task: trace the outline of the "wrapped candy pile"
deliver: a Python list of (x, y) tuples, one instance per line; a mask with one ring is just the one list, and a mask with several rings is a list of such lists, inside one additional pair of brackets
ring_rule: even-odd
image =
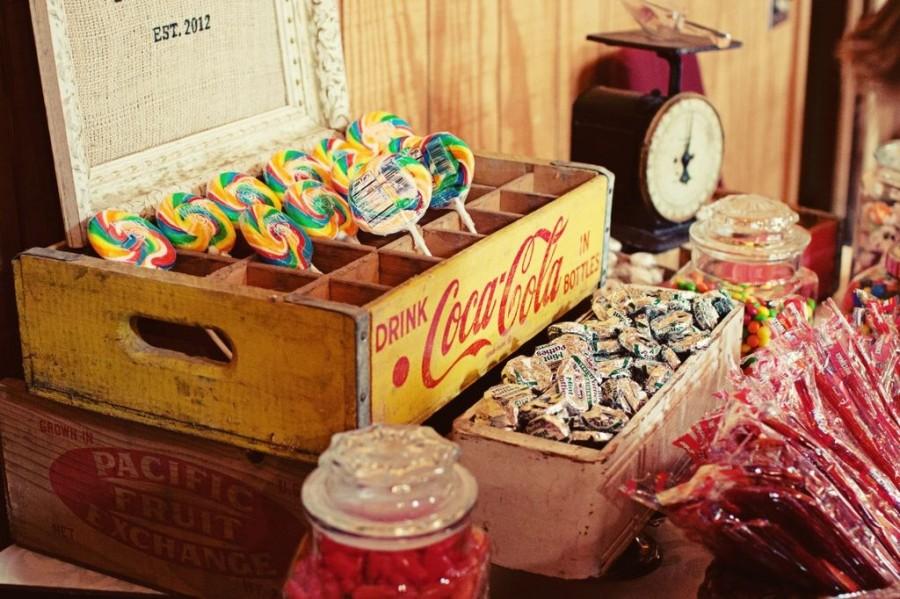
[(648, 484), (631, 483), (624, 491), (638, 501), (667, 514), (672, 521), (710, 548), (721, 560), (758, 573), (759, 569), (812, 592), (832, 594), (884, 587), (900, 580), (900, 315), (896, 302), (867, 302), (854, 318), (871, 332), (865, 335), (843, 318), (833, 302), (827, 302), (818, 326), (809, 325), (799, 309), (787, 309), (779, 319), (781, 325), (770, 347), (758, 354), (759, 360), (744, 377), (736, 373), (721, 409), (702, 420), (675, 443), (687, 451), (693, 464), (688, 479), (673, 486), (663, 473)]
[(549, 343), (537, 347), (533, 356), (518, 356), (508, 361), (502, 371), (503, 384), (488, 389), (478, 418), (496, 427), (523, 432), (548, 439), (602, 448), (669, 379), (685, 359), (710, 345), (710, 333), (736, 305), (726, 294), (716, 291), (700, 294), (675, 290), (628, 286), (613, 281), (593, 295), (591, 317), (574, 322), (560, 322), (548, 327)]

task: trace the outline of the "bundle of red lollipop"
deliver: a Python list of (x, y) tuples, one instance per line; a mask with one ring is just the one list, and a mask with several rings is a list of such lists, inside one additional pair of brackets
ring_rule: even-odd
[[(664, 473), (649, 483), (631, 483), (624, 491), (638, 501), (666, 513), (671, 520), (713, 551), (719, 559), (756, 572), (762, 571), (818, 593), (838, 593), (885, 587), (900, 581), (900, 315), (896, 302), (867, 301), (855, 317), (855, 326), (842, 317), (837, 307), (829, 300), (816, 327), (808, 324), (800, 309), (787, 309), (779, 318), (778, 334), (746, 375), (736, 372), (729, 390), (720, 393), (725, 404), (675, 443), (687, 451), (693, 465), (687, 478), (674, 485)], [(867, 335), (857, 329), (864, 323)]]

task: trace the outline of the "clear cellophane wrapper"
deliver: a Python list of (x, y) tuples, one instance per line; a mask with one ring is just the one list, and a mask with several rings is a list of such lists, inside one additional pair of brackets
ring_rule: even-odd
[(815, 326), (809, 324), (800, 309), (789, 308), (781, 315), (776, 337), (746, 374), (735, 371), (728, 388), (720, 392), (722, 405), (675, 442), (687, 452), (692, 464), (687, 476), (676, 484), (664, 475), (626, 486), (625, 492), (634, 499), (664, 513), (726, 562), (775, 575), (801, 588), (820, 593), (834, 594), (886, 587), (900, 581), (900, 345), (898, 304), (870, 302), (848, 322), (830, 300), (822, 308)]

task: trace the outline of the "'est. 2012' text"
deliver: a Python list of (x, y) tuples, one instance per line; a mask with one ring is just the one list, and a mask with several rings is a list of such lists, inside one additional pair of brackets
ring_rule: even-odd
[(184, 35), (190, 35), (199, 33), (204, 31), (208, 31), (211, 27), (211, 16), (207, 14), (202, 16), (187, 18), (179, 22), (178, 21), (153, 27), (153, 42), (157, 43), (178, 38)]

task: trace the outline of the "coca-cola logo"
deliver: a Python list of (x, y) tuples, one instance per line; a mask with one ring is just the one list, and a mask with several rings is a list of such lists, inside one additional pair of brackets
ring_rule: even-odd
[(304, 531), (303, 523), (289, 511), (238, 479), (201, 465), (157, 453), (108, 447), (74, 449), (57, 458), (50, 467), (50, 481), (54, 492), (72, 512), (94, 529), (132, 549), (177, 565), (245, 579), (280, 579), (284, 574)]
[[(560, 242), (569, 228), (569, 218), (560, 215), (551, 228), (541, 227), (523, 236), (513, 252), (479, 264), (476, 272), (461, 272), (454, 277), (446, 279), (443, 288), (430, 288), (427, 293), (395, 311), (381, 316), (373, 327), (375, 353), (381, 353), (414, 334), (419, 340), (414, 346), (396, 348), (391, 352), (394, 358), (391, 380), (395, 388), (403, 386), (411, 374), (420, 375), (419, 383), (425, 389), (433, 389), (472, 359), (490, 350), (498, 341), (518, 334), (531, 319), (541, 320), (546, 309), (560, 310), (563, 296), (591, 286), (600, 275), (600, 253), (591, 251), (590, 231), (582, 232), (574, 249), (571, 241), (566, 241), (568, 250), (562, 251)], [(575, 263), (564, 267), (564, 257)], [(496, 269), (492, 275), (488, 269)]]

